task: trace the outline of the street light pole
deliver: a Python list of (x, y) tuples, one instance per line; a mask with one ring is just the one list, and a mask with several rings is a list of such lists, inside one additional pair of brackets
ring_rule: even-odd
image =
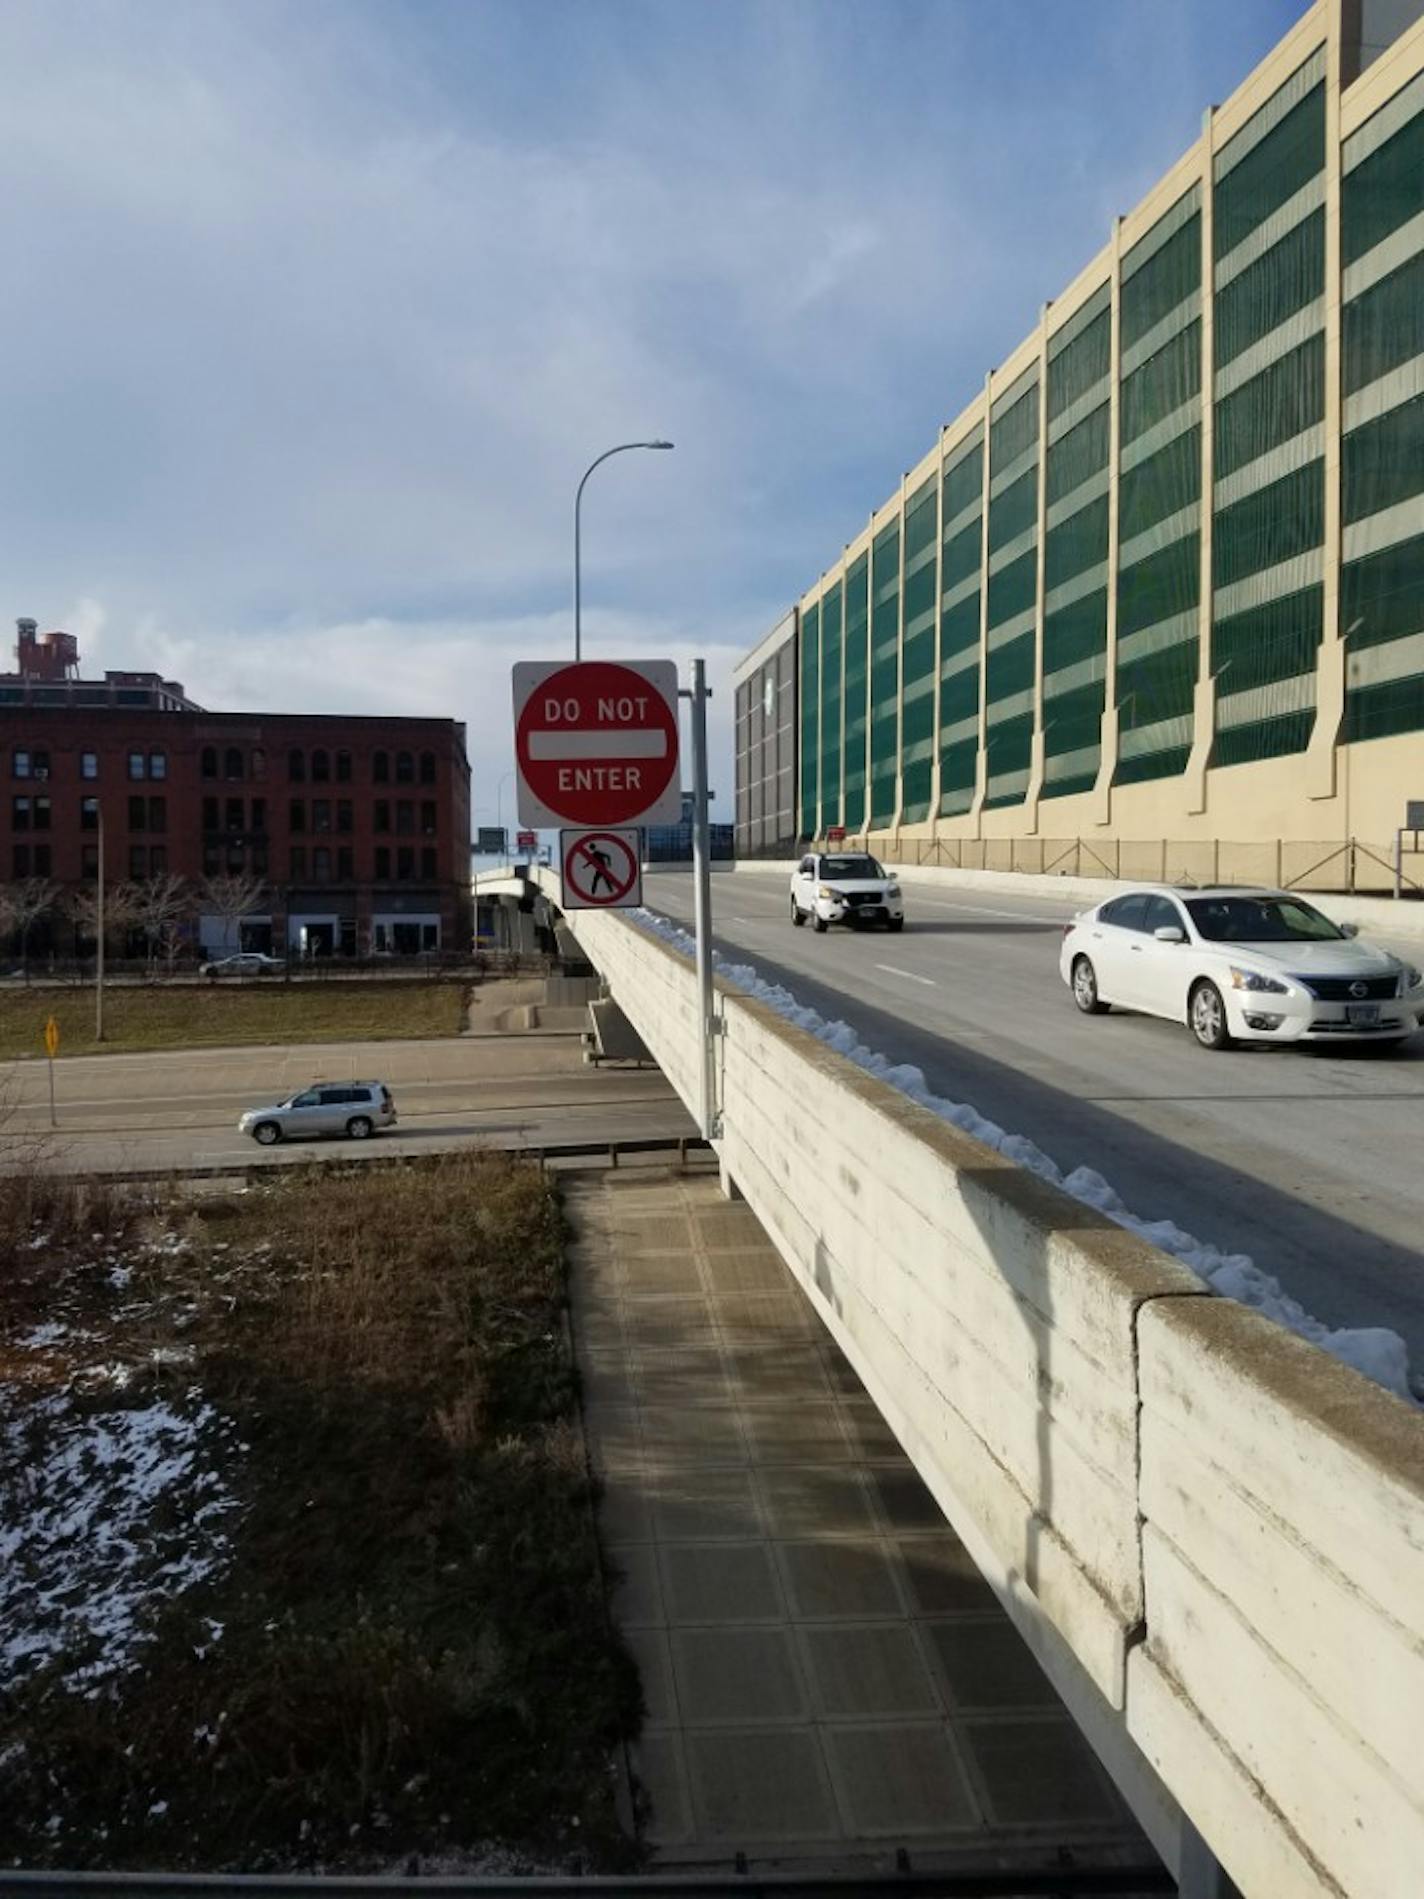
[(574, 624), (575, 662), (581, 661), (581, 505), (584, 488), (590, 476), (599, 465), (614, 455), (634, 449), (671, 450), (675, 444), (665, 440), (651, 440), (621, 444), (607, 450), (591, 463), (580, 480), (576, 493), (574, 529)]
[[(502, 797), (504, 787), (514, 774), (512, 769), (502, 775), (498, 783), (497, 789), (496, 806), (497, 826), (503, 833), (502, 812)], [(508, 854), (507, 839), (506, 837), (504, 848), (506, 855)]]
[(97, 938), (95, 1014), (95, 1041), (102, 1042), (104, 1038), (103, 1011), (104, 958), (105, 954), (105, 836), (102, 802), (98, 800), (97, 809), (98, 822), (97, 891), (96, 916)]

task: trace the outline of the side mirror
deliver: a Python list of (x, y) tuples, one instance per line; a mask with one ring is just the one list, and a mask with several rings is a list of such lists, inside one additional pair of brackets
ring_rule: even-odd
[(1185, 931), (1178, 925), (1164, 925), (1156, 928), (1153, 933), (1155, 939), (1159, 942), (1170, 944), (1179, 944), (1185, 941)]
[(1339, 925), (1342, 936), (1349, 939), (1356, 938), (1359, 934), (1359, 926), (1352, 922), (1345, 922)]

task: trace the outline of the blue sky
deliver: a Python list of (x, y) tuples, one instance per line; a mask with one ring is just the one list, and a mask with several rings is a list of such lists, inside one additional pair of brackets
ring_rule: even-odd
[(449, 713), (469, 721), (478, 816), (489, 822), (510, 755), (509, 664), (570, 649), (572, 495), (583, 466), (612, 442), (664, 434), (674, 454), (620, 456), (591, 481), (584, 504), (584, 635), (590, 654), (706, 656), (717, 693), (712, 724), (718, 815), (730, 816), (730, 666), (821, 570), (1107, 237), (1112, 216), (1131, 207), (1197, 135), (1204, 106), (1227, 95), (1304, 10), (1299, 0), (577, 0), (125, 0), (6, 0), (0, 19), (6, 109), (0, 144), (0, 594), (4, 610), (79, 632), (89, 664), (163, 669), (212, 707)]

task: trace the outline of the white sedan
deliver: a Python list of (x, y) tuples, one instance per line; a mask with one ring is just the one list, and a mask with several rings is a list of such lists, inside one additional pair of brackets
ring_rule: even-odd
[(1137, 887), (1099, 904), (1065, 927), (1059, 967), (1080, 1011), (1098, 1015), (1114, 1005), (1188, 1024), (1200, 1045), (1213, 1051), (1228, 1048), (1237, 1040), (1397, 1045), (1417, 1030), (1424, 1007), (1424, 978), (1419, 969), (1358, 940), (1353, 924), (1337, 925), (1299, 896), (1278, 890), (1229, 888), (1183, 890), (1161, 885)]
[(817, 932), (824, 933), (831, 923), (845, 923), (853, 927), (882, 922), (893, 932), (901, 931), (904, 921), (902, 893), (899, 885), (870, 854), (858, 852), (806, 854), (792, 873), (790, 889), (791, 923), (801, 927), (810, 917)]

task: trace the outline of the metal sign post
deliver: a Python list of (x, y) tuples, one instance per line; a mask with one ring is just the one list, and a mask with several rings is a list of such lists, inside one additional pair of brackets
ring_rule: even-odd
[(717, 1028), (712, 968), (710, 846), (706, 717), (706, 700), (711, 696), (705, 684), (705, 661), (696, 658), (691, 665), (691, 689), (685, 695), (691, 702), (695, 950), (699, 1003), (700, 1041), (699, 1073), (700, 1129), (704, 1139), (713, 1140), (720, 1134), (720, 1117), (717, 1110), (715, 1047)]
[(60, 1045), (60, 1029), (56, 1018), (52, 1013), (47, 1019), (44, 1030), (44, 1041), (47, 1057), (49, 1091), (50, 1123), (51, 1127), (57, 1127), (55, 1096), (54, 1059)]

